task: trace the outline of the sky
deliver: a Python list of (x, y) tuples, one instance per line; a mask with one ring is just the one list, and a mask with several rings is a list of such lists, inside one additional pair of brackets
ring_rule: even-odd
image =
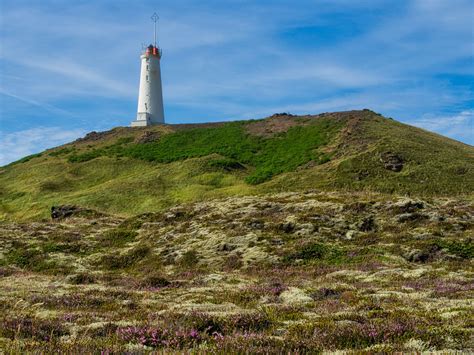
[(281, 112), (307, 114), (368, 108), (389, 117), (474, 145), (474, 0), (207, 0), (196, 1), (50, 0), (0, 0), (0, 166), (25, 156), (72, 140), (94, 130), (99, 131), (127, 125), (136, 117), (141, 46), (153, 42), (153, 23), (150, 16), (156, 11), (160, 17), (158, 25), (158, 42), (164, 53), (161, 64), (166, 123), (183, 123), (260, 118)]

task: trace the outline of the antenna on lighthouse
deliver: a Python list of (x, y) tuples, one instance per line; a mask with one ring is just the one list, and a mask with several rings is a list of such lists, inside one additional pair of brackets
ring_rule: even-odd
[(156, 25), (159, 18), (159, 17), (156, 12), (151, 16), (151, 18), (154, 22), (154, 45), (156, 48)]

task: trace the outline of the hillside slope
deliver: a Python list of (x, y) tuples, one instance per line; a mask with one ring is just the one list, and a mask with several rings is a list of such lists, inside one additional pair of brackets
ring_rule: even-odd
[(176, 204), (236, 195), (248, 195), (271, 192), (322, 189), (368, 190), (387, 193), (433, 196), (471, 195), (474, 191), (474, 147), (383, 117), (369, 110), (363, 110), (307, 116), (297, 116), (278, 114), (262, 120), (136, 128), (119, 127), (107, 132), (93, 132), (76, 141), (21, 160), (0, 169), (0, 218), (19, 220), (47, 218), (52, 204), (75, 204), (125, 216), (151, 211), (158, 211)]

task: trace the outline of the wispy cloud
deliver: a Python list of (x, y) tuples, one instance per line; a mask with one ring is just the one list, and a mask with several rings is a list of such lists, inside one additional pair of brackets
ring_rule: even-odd
[[(80, 126), (88, 130), (124, 124), (133, 119), (136, 108), (140, 45), (152, 39), (150, 15), (154, 11), (160, 12), (159, 36), (164, 55), (162, 62), (166, 120), (171, 123), (251, 117), (285, 111), (297, 113), (341, 110), (366, 107), (409, 123), (416, 117), (451, 117), (452, 113), (472, 110), (474, 85), (472, 15), (474, 4), (469, 0), (383, 0), (298, 0), (224, 1), (204, 0), (198, 3), (190, 0), (161, 1), (158, 5), (150, 0), (135, 2), (105, 0), (97, 1), (66, 2), (61, 0), (3, 0), (1, 17), (0, 86), (11, 100), (5, 100), (2, 109), (2, 129), (7, 132), (41, 126), (59, 126), (66, 130)], [(455, 130), (445, 129), (445, 133), (466, 141), (466, 135), (458, 135)], [(61, 109), (71, 113), (62, 115)]]
[(0, 95), (4, 95), (13, 98), (29, 105), (35, 106), (43, 109), (49, 111), (69, 116), (71, 115), (71, 113), (67, 111), (46, 103), (39, 102), (28, 98), (13, 94), (1, 88), (0, 89)]
[(30, 154), (37, 153), (45, 149), (59, 145), (70, 141), (84, 135), (85, 131), (83, 129), (65, 130), (58, 127), (37, 127), (31, 129), (9, 133), (4, 133), (0, 134), (0, 166), (19, 159)]
[(448, 116), (435, 116), (428, 114), (424, 115), (424, 117), (408, 122), (411, 124), (447, 136), (452, 137), (465, 142), (474, 146), (474, 110), (467, 110), (456, 114)]

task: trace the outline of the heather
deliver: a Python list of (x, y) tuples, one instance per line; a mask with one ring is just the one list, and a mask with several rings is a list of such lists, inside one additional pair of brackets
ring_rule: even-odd
[(0, 348), (7, 353), (50, 352), (83, 353), (146, 353), (150, 352), (241, 353), (396, 352), (468, 352), (474, 349), (472, 327), (473, 275), (472, 237), (474, 228), (474, 207), (471, 200), (448, 198), (425, 199), (370, 193), (306, 191), (220, 199), (180, 205), (163, 211), (127, 217), (82, 210), (68, 217), (42, 222), (1, 222), (0, 228)]

